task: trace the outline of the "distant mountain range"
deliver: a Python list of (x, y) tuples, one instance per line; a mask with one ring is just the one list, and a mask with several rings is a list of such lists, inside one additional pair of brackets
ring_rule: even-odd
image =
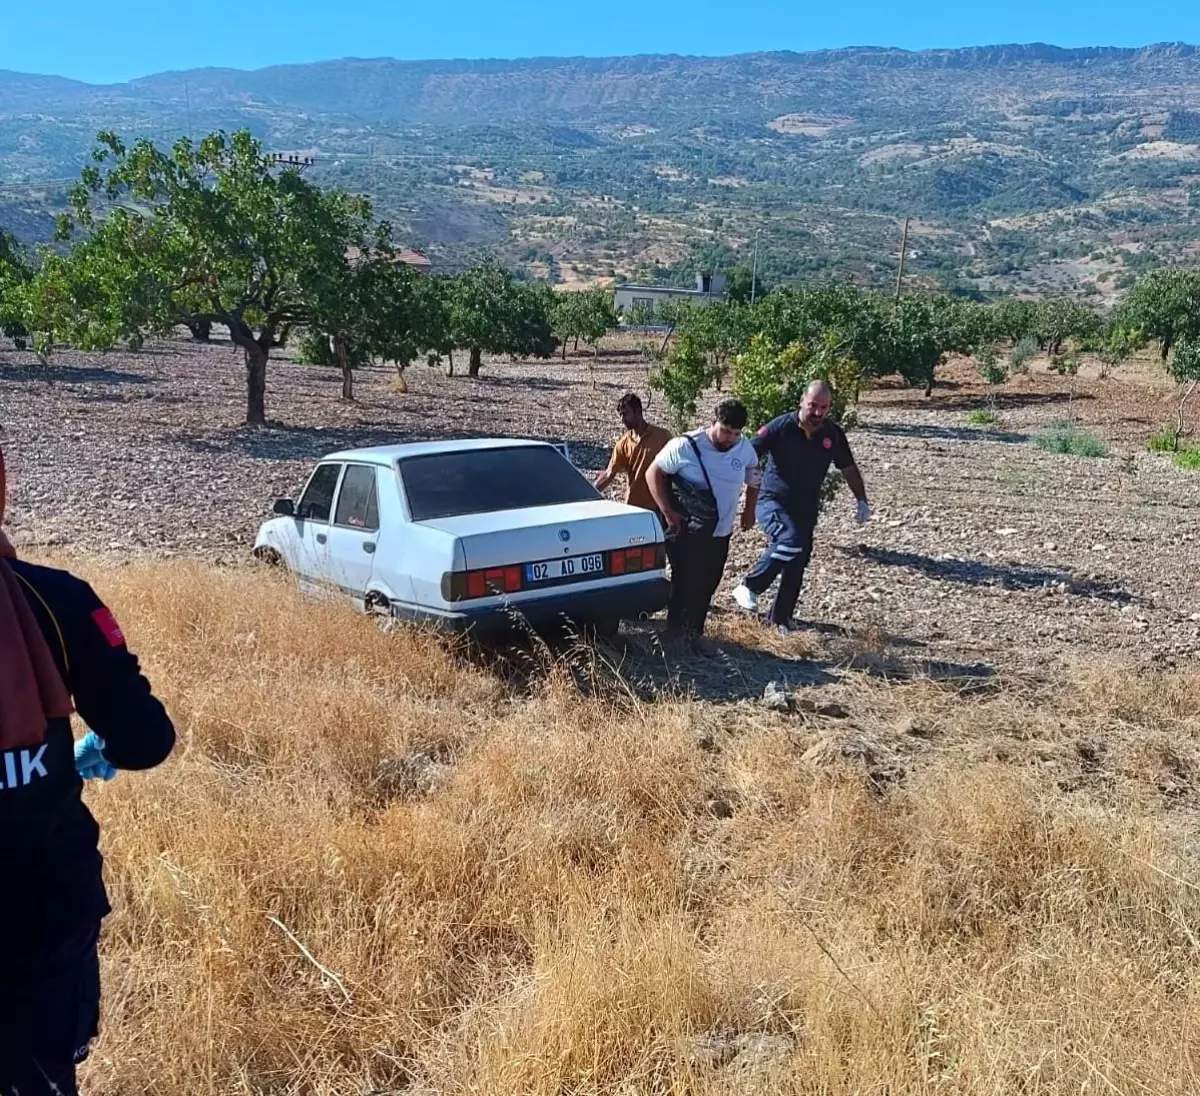
[(1175, 42), (1142, 48), (1066, 49), (1040, 44), (925, 51), (861, 48), (806, 53), (772, 52), (720, 58), (657, 56), (470, 61), (343, 60), (256, 70), (198, 69), (105, 86), (0, 70), (0, 220), (28, 238), (42, 236), (65, 179), (76, 177), (98, 128), (170, 142), (182, 134), (248, 127), (273, 149), (304, 151), (317, 159), (316, 178), (370, 191), (405, 233), (453, 265), (486, 246), (527, 267), (528, 274), (566, 281), (629, 273), (683, 280), (698, 265), (744, 260), (755, 230), (767, 229), (766, 264), (781, 278), (831, 271), (883, 278), (896, 217), (917, 217), (915, 275), (981, 289), (1087, 287), (1106, 293), (1141, 262), (1191, 255), (1195, 198), (1200, 202), (1200, 47)]

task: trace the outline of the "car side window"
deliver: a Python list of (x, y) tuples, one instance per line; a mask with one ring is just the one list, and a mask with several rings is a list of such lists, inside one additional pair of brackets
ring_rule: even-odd
[(334, 496), (342, 466), (337, 464), (324, 464), (319, 466), (313, 475), (301, 499), (296, 512), (298, 518), (320, 522), (329, 522)]
[(336, 525), (371, 532), (377, 531), (379, 527), (378, 504), (375, 467), (350, 464), (346, 470), (338, 498), (335, 520)]

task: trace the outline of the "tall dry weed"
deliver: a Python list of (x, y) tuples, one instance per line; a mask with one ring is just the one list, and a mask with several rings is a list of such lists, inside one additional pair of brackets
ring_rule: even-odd
[[(577, 689), (578, 674), (547, 666), (517, 687), (437, 639), (403, 630), (389, 633), (340, 606), (306, 601), (269, 575), (166, 564), (92, 570), (180, 726), (179, 750), (162, 769), (86, 790), (100, 820), (115, 911), (104, 933), (105, 1027), (86, 1078), (94, 1094), (298, 1093), (767, 1093), (985, 1096), (1200, 1092), (1200, 897), (1186, 796), (1065, 791), (1025, 754), (975, 753), (976, 740), (995, 736), (1020, 749), (1069, 752), (1068, 723), (1099, 733), (1146, 717), (1146, 705), (1185, 721), (1199, 679), (1187, 675), (1139, 698), (1083, 681), (1053, 714), (1041, 703), (960, 697), (932, 683), (863, 683), (854, 699), (858, 734), (901, 757), (903, 774), (884, 786), (867, 778), (863, 752), (809, 749), (834, 733), (799, 721), (677, 699), (647, 700), (617, 686)], [(1114, 729), (1115, 780), (1136, 780), (1170, 743), (1124, 747)], [(696, 728), (721, 728), (717, 746), (697, 747)], [(733, 817), (714, 817), (713, 798), (729, 803)]]

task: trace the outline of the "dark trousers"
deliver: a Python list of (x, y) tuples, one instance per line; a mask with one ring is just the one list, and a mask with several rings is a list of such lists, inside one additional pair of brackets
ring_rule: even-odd
[(89, 932), (68, 942), (55, 954), (23, 959), (21, 968), (0, 970), (0, 1096), (77, 1096), (75, 1069), (87, 1056), (91, 1040), (98, 1034), (100, 985), (96, 929)]
[(680, 532), (677, 536), (667, 541), (667, 552), (671, 567), (671, 590), (668, 604), (667, 623), (669, 631), (702, 635), (712, 599), (721, 581), (729, 549), (730, 536), (714, 537)]
[(780, 584), (768, 618), (773, 625), (788, 625), (792, 619), (801, 590), (804, 574), (812, 553), (815, 518), (792, 512), (773, 499), (761, 499), (756, 508), (756, 518), (770, 540), (767, 549), (742, 582), (756, 595), (762, 595), (778, 577)]

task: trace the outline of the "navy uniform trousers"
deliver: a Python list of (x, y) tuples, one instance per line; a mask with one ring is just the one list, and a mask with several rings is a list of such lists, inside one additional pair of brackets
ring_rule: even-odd
[(770, 542), (765, 552), (743, 580), (745, 586), (757, 596), (762, 596), (779, 577), (779, 587), (769, 615), (770, 623), (777, 625), (787, 625), (791, 622), (801, 590), (805, 571), (811, 557), (816, 520), (815, 516), (790, 510), (773, 498), (760, 498), (756, 508), (756, 517)]

